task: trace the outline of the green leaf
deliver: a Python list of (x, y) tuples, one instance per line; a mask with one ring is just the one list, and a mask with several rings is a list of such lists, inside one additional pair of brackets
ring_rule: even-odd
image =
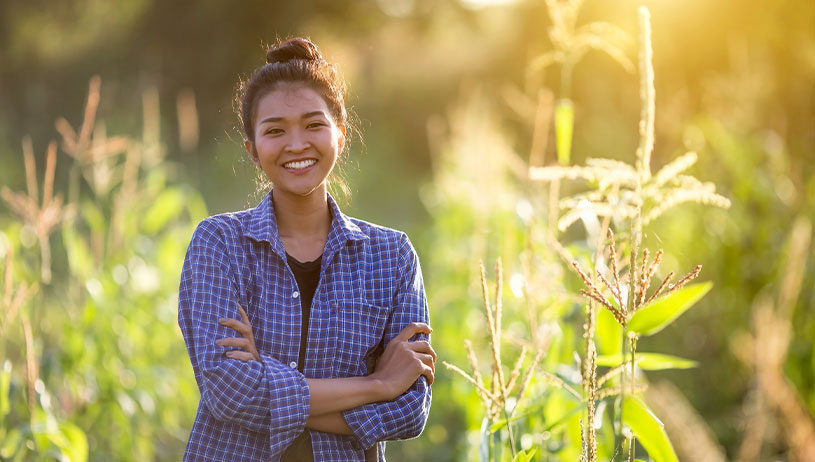
[(664, 429), (663, 425), (651, 412), (647, 407), (643, 401), (638, 398), (630, 396), (626, 396), (623, 405), (623, 413), (622, 417), (624, 424), (631, 428), (632, 432), (638, 439), (640, 443), (646, 450), (651, 458), (656, 462), (678, 462), (678, 459)]
[(611, 312), (605, 308), (601, 307), (597, 313), (597, 322), (596, 339), (599, 352), (604, 355), (619, 355), (622, 351), (623, 328), (615, 319)]
[(530, 462), (535, 454), (538, 448), (531, 448), (528, 450), (522, 450), (518, 452), (512, 462)]
[(64, 438), (64, 444), (59, 445), (62, 452), (72, 462), (86, 462), (88, 458), (88, 445), (85, 433), (77, 426), (68, 422), (62, 422), (59, 426), (60, 432)]
[[(636, 353), (637, 365), (640, 369), (649, 370), (686, 369), (695, 367), (699, 364), (695, 361), (674, 356), (655, 353)], [(614, 355), (601, 355), (597, 357), (597, 365), (607, 367), (616, 367), (623, 363), (622, 355), (618, 354)]]
[(170, 188), (165, 190), (158, 196), (153, 204), (146, 213), (142, 222), (142, 228), (146, 234), (154, 234), (163, 228), (172, 219), (178, 217), (183, 210), (185, 205), (185, 196), (181, 190), (177, 188)]
[(6, 360), (4, 363), (3, 368), (0, 372), (0, 421), (5, 421), (5, 417), (10, 411), (10, 404), (9, 397), (10, 389), (11, 369), (12, 365), (10, 360)]
[(66, 252), (68, 256), (68, 262), (73, 274), (80, 278), (88, 276), (93, 271), (93, 258), (87, 245), (82, 236), (75, 231), (73, 227), (69, 226), (63, 226), (63, 240)]
[(106, 231), (108, 227), (106, 223), (105, 215), (100, 207), (90, 200), (86, 200), (82, 204), (80, 208), (82, 216), (83, 216), (91, 231), (103, 235)]
[(703, 297), (712, 287), (712, 282), (697, 284), (692, 284), (666, 296), (657, 298), (654, 302), (636, 311), (627, 324), (627, 330), (641, 336), (647, 336), (658, 332), (671, 323)]
[(574, 119), (574, 107), (572, 101), (568, 99), (560, 99), (557, 103), (555, 111), (555, 124), (556, 146), (558, 161), (561, 165), (569, 165)]
[(4, 460), (12, 458), (19, 450), (23, 443), (23, 437), (19, 429), (13, 427), (5, 438), (0, 446), (0, 455)]

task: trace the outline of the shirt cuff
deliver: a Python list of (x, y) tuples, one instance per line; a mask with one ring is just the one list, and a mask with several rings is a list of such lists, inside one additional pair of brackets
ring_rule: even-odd
[(366, 450), (378, 442), (382, 437), (382, 424), (380, 416), (377, 410), (377, 403), (370, 403), (365, 405), (350, 409), (342, 412), (343, 417), (356, 438), (362, 449)]
[(273, 453), (280, 453), (300, 434), (305, 430), (306, 423), (310, 410), (310, 391), (304, 375), (267, 355), (261, 354), (261, 361), (264, 366), (264, 385), (269, 394), (270, 400), (269, 411), (273, 429), (278, 429), (270, 433), (270, 445)]

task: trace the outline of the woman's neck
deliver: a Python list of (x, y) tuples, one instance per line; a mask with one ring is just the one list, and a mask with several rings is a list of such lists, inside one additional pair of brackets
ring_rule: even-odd
[(273, 194), (273, 203), (280, 236), (287, 253), (299, 261), (312, 261), (321, 255), (330, 229), (331, 219), (331, 214), (328, 204), (326, 191), (316, 191), (306, 196), (298, 196), (286, 194)]

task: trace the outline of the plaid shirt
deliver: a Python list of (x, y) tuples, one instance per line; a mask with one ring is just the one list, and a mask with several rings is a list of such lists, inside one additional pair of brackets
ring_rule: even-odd
[[(179, 322), (202, 397), (183, 460), (188, 461), (275, 461), (304, 429), (309, 412), (309, 390), (305, 378), (335, 378), (368, 375), (366, 363), (382, 340), (386, 344), (410, 322), (430, 322), (418, 258), (406, 234), (345, 216), (329, 196), (332, 221), (323, 254), (320, 281), (312, 303), (304, 375), (297, 371), (301, 324), (301, 309), (297, 284), (287, 264), (269, 193), (255, 209), (209, 217), (199, 224), (192, 237), (182, 271), (179, 296)], [(364, 405), (341, 413), (354, 435), (348, 436), (310, 430), (315, 461), (364, 461), (364, 450), (380, 442), (380, 460), (384, 460), (384, 441), (417, 437), (423, 429), (430, 408), (431, 390), (422, 376), (407, 391), (395, 400)], [(237, 303), (247, 310), (261, 361), (242, 362), (224, 357), (229, 348), (215, 345), (216, 339), (240, 336), (233, 330), (219, 325), (219, 317), (240, 319)]]

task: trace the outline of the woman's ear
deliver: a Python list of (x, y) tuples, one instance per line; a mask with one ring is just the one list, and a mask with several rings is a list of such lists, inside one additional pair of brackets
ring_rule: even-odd
[(253, 142), (248, 139), (244, 139), (244, 146), (250, 157), (255, 165), (259, 167), (260, 166), (259, 157), (255, 149)]
[(338, 137), (338, 152), (341, 154), (343, 151), (344, 146), (346, 137), (346, 126), (344, 125), (339, 125), (338, 128), (340, 132), (339, 136)]

